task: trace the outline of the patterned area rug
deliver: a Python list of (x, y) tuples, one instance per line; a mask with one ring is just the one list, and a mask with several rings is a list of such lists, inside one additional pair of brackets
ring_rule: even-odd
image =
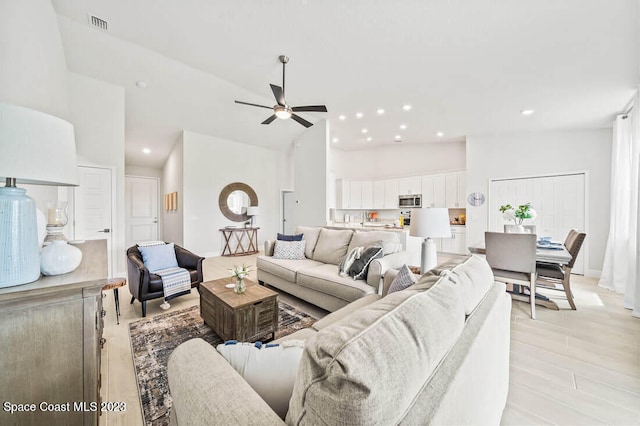
[[(169, 392), (167, 374), (167, 364), (169, 356), (178, 345), (192, 338), (200, 338), (215, 346), (223, 341), (209, 326), (205, 324), (199, 314), (199, 305), (130, 323), (129, 328), (134, 364), (145, 424), (151, 426), (164, 426), (169, 424), (169, 412), (172, 402)], [(279, 302), (279, 323), (278, 330), (275, 335), (276, 339), (312, 325), (316, 319), (283, 302)]]

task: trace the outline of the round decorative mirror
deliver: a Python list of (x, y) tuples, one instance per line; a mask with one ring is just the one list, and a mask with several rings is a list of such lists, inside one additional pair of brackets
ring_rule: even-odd
[(221, 192), (219, 198), (219, 206), (221, 211), (226, 218), (235, 222), (244, 222), (250, 220), (250, 218), (246, 213), (249, 206), (258, 206), (258, 198), (254, 190), (247, 184), (239, 182), (234, 182), (224, 187)]

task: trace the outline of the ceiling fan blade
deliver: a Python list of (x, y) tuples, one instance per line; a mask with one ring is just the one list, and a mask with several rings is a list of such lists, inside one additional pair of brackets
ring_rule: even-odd
[(303, 106), (291, 107), (292, 111), (297, 112), (327, 112), (327, 110), (326, 106), (322, 105), (316, 105), (314, 106)]
[(261, 123), (262, 124), (269, 124), (275, 120), (277, 118), (275, 114), (273, 114)]
[(284, 106), (285, 102), (282, 88), (276, 85), (272, 84), (270, 84), (273, 93), (278, 104), (279, 105)]
[(309, 126), (310, 128), (313, 124), (304, 119), (299, 116), (295, 114), (293, 114), (292, 113), (291, 118), (300, 124), (308, 128)]
[(273, 107), (272, 107), (261, 105), (246, 102), (238, 101), (236, 99), (235, 103), (252, 106), (264, 108), (271, 109), (273, 109)]

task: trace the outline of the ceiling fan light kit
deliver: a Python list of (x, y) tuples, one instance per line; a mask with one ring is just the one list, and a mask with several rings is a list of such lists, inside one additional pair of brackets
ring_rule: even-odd
[(327, 108), (323, 105), (303, 106), (290, 107), (285, 101), (285, 66), (289, 59), (286, 55), (280, 55), (279, 59), (283, 67), (283, 78), (282, 87), (272, 84), (270, 86), (276, 100), (277, 104), (272, 107), (245, 102), (235, 100), (235, 103), (274, 110), (273, 114), (260, 124), (269, 124), (277, 118), (283, 119), (288, 119), (290, 118), (307, 128), (312, 126), (313, 124), (294, 113), (297, 112), (327, 112)]

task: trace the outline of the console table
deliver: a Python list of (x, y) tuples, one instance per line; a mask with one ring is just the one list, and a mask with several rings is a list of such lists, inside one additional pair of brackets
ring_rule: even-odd
[(100, 364), (103, 326), (102, 289), (107, 283), (107, 251), (106, 240), (94, 240), (75, 245), (82, 251), (83, 258), (78, 268), (70, 273), (54, 276), (42, 276), (32, 283), (0, 289), (0, 393), (0, 401), (28, 405), (28, 411), (24, 410), (11, 414), (5, 410), (0, 410), (0, 424), (41, 425), (47, 424), (84, 425), (97, 425), (100, 412)]
[(260, 227), (250, 227), (246, 228), (223, 228), (219, 229), (223, 234), (225, 244), (222, 252), (222, 256), (240, 256), (258, 253), (258, 247), (257, 232)]

